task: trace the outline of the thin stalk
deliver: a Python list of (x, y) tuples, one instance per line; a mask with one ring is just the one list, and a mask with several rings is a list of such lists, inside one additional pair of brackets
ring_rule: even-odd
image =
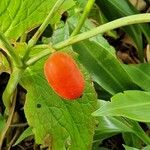
[(13, 128), (15, 127), (20, 128), (28, 126), (28, 123), (17, 123), (19, 124), (15, 123), (17, 124), (13, 124), (9, 126)]
[(6, 124), (1, 134), (0, 139), (0, 150), (2, 150), (2, 147), (3, 141), (7, 132), (12, 121), (13, 116), (15, 108), (16, 100), (17, 92), (14, 92), (13, 98), (13, 102), (11, 108), (10, 109), (9, 116), (7, 120)]
[(112, 21), (108, 23), (102, 25), (91, 30), (77, 35), (69, 38), (69, 39), (66, 40), (57, 44), (53, 45), (53, 48), (58, 49), (60, 49), (73, 44), (81, 41), (95, 36), (102, 33), (118, 28), (124, 26), (128, 25), (141, 23), (150, 22), (150, 13), (146, 13), (148, 14), (141, 14), (133, 15), (125, 17), (120, 18)]
[[(133, 15), (121, 18), (102, 25), (93, 29), (92, 29), (89, 31), (79, 34), (75, 36), (71, 37), (68, 39), (64, 41), (59, 43), (52, 46), (53, 48), (58, 50), (76, 43), (81, 41), (95, 36), (99, 34), (101, 34), (110, 30), (111, 30), (124, 26), (134, 24), (142, 23), (146, 22), (150, 22), (150, 13), (146, 13), (148, 14), (141, 14)], [(29, 65), (34, 63), (40, 59), (51, 53), (52, 52), (48, 49), (45, 49), (44, 54), (40, 56), (40, 53), (30, 59), (26, 64)], [(35, 58), (36, 56), (36, 60)], [(31, 60), (32, 58), (32, 62)]]
[(55, 50), (51, 48), (52, 49), (48, 48), (50, 49), (46, 49), (40, 52), (35, 56), (30, 59), (25, 63), (27, 65), (25, 66), (29, 66), (32, 65), (40, 59), (49, 54), (55, 52)]
[(46, 18), (42, 24), (33, 36), (29, 41), (28, 43), (28, 47), (26, 51), (26, 53), (24, 57), (24, 59), (25, 61), (27, 57), (28, 59), (29, 52), (30, 54), (31, 47), (35, 45), (37, 41), (46, 28), (47, 26), (50, 22), (50, 21), (53, 17), (56, 11), (58, 10), (65, 0), (57, 0), (57, 1), (54, 6), (51, 10)]
[(9, 42), (5, 36), (0, 32), (0, 46), (7, 54), (14, 62), (16, 65), (17, 66), (21, 67), (22, 66), (23, 66), (21, 59), (15, 52), (15, 51), (13, 47)]
[(21, 42), (26, 42), (27, 37), (27, 33), (25, 33), (21, 36), (20, 41)]
[(74, 31), (72, 32), (71, 36), (74, 36), (79, 33), (88, 15), (91, 10), (93, 5), (95, 1), (96, 0), (88, 0), (88, 1), (85, 7), (82, 15)]
[(16, 68), (14, 67), (12, 74), (11, 73), (10, 78), (7, 85), (5, 90), (3, 94), (3, 95), (2, 99), (3, 97), (3, 102), (6, 108), (6, 111), (8, 111), (11, 105), (12, 101), (12, 97), (14, 92), (16, 88), (20, 78), (24, 70), (22, 69)]
[(20, 133), (20, 132), (21, 131), (17, 130), (10, 142), (7, 146), (7, 150), (11, 150), (12, 146), (16, 140)]

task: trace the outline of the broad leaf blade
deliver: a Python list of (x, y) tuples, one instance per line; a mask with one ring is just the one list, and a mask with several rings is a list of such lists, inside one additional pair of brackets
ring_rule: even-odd
[(33, 133), (35, 134), (35, 138), (37, 143), (52, 147), (52, 149), (58, 150), (62, 150), (68, 148), (72, 150), (80, 149), (83, 150), (87, 150), (91, 148), (94, 131), (94, 125), (95, 127), (94, 118), (90, 115), (96, 108), (96, 104), (97, 104), (95, 92), (93, 88), (88, 74), (84, 72), (86, 83), (85, 91), (83, 95), (80, 99), (73, 101), (69, 101), (61, 99), (58, 95), (55, 94), (48, 84), (43, 74), (43, 65), (42, 61), (41, 64), (35, 64), (35, 66), (28, 68), (22, 80), (22, 84), (28, 91), (27, 95), (27, 99), (25, 105), (25, 114), (27, 118), (29, 124), (33, 129)]
[(137, 85), (143, 89), (143, 90), (148, 91), (150, 92), (150, 63), (144, 63), (146, 64), (132, 65), (123, 65), (123, 66), (126, 70), (128, 74), (129, 74), (131, 78)]
[(87, 68), (90, 73), (92, 73), (93, 80), (99, 84), (100, 86), (113, 95), (118, 92), (120, 92), (128, 89), (132, 89), (136, 88), (128, 75), (121, 65), (121, 64), (113, 54), (112, 55), (111, 49), (108, 44), (105, 43), (103, 38), (102, 37), (98, 37), (100, 38), (99, 43), (94, 41), (87, 40), (73, 45), (73, 49), (78, 53), (79, 53), (79, 57), (82, 64)]
[[(5, 33), (5, 35), (11, 39), (15, 40), (25, 32), (27, 32), (34, 28), (38, 26), (43, 22), (45, 18), (56, 2), (56, 0), (35, 0), (26, 0), (22, 1), (22, 0), (4, 0), (0, 1), (0, 31), (4, 33)], [(66, 0), (59, 10), (52, 19), (51, 22), (53, 22), (53, 23), (59, 20), (61, 16), (62, 13), (66, 10), (72, 7), (74, 4), (73, 0)]]
[(138, 91), (134, 91), (134, 90), (132, 91), (126, 91), (123, 93), (119, 93), (113, 96), (111, 102), (108, 102), (97, 110), (97, 111), (93, 113), (93, 115), (98, 116), (123, 116), (137, 121), (146, 122), (150, 122), (150, 92)]

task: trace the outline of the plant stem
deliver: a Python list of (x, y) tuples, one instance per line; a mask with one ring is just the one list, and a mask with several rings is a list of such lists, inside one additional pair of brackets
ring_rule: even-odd
[(86, 5), (82, 15), (74, 31), (72, 32), (71, 36), (74, 36), (80, 32), (80, 30), (82, 27), (91, 9), (95, 1), (96, 0), (88, 0), (87, 4)]
[[(110, 30), (124, 26), (134, 24), (148, 22), (150, 22), (150, 13), (146, 13), (148, 14), (141, 14), (133, 15), (125, 17), (118, 19), (115, 20), (108, 23), (104, 24), (89, 31), (79, 34), (75, 36), (71, 37), (68, 39), (64, 41), (59, 43), (52, 46), (53, 48), (58, 50), (76, 43), (81, 41), (95, 36), (99, 34), (101, 34)], [(52, 52), (48, 49), (45, 49), (44, 54), (40, 56), (40, 54), (36, 54), (39, 56), (35, 56), (28, 61), (28, 63), (25, 63), (29, 65), (31, 60), (32, 59), (32, 64), (39, 60), (40, 59), (51, 53)], [(35, 60), (34, 57), (38, 57)]]
[(29, 41), (28, 43), (28, 47), (25, 54), (23, 59), (26, 60), (26, 57), (27, 59), (30, 52), (31, 48), (31, 47), (35, 45), (37, 41), (46, 28), (48, 24), (49, 24), (51, 19), (54, 15), (57, 10), (58, 12), (59, 7), (62, 5), (65, 0), (57, 0), (57, 1), (54, 6), (51, 10), (46, 18), (42, 24), (37, 31)]
[(10, 113), (5, 126), (1, 134), (0, 139), (0, 150), (2, 149), (2, 147), (3, 141), (8, 130), (12, 120), (15, 108), (16, 100), (17, 92), (14, 92), (13, 98), (13, 102), (10, 110)]
[(26, 42), (27, 37), (27, 33), (25, 33), (21, 36), (20, 41), (21, 42)]
[(46, 28), (48, 24), (49, 24), (51, 19), (56, 11), (57, 11), (64, 1), (65, 0), (57, 0), (57, 1), (54, 6), (51, 10), (50, 12), (42, 24), (34, 35), (30, 40), (28, 44), (31, 46), (35, 45), (37, 41), (43, 32)]
[(5, 49), (5, 51), (10, 58), (14, 61), (15, 65), (20, 67), (24, 65), (23, 64), (22, 62), (20, 57), (19, 59), (19, 57), (15, 52), (15, 51), (13, 47), (9, 42), (5, 36), (0, 32), (0, 46), (4, 51)]
[(49, 54), (54, 52), (56, 51), (52, 48), (47, 48), (49, 49), (46, 49), (40, 52), (34, 57), (33, 57), (30, 59), (25, 63), (27, 65), (25, 66), (29, 66), (32, 65), (40, 59)]
[(8, 111), (11, 105), (12, 101), (12, 97), (14, 92), (16, 88), (20, 78), (24, 70), (16, 67), (14, 67), (13, 70), (12, 75), (11, 73), (10, 78), (9, 80), (5, 90), (3, 94), (3, 102), (6, 108), (6, 111)]
[(148, 22), (150, 22), (150, 13), (146, 13), (148, 14), (141, 14), (133, 15), (125, 17), (120, 18), (112, 21), (108, 23), (102, 25), (91, 30), (77, 35), (69, 38), (69, 39), (66, 40), (57, 44), (53, 45), (53, 48), (58, 49), (60, 49), (73, 44), (89, 38), (93, 37), (97, 35), (105, 32), (108, 31), (124, 26), (134, 24)]

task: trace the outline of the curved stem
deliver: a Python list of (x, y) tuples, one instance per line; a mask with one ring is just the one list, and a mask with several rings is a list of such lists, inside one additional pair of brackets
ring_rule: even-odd
[(60, 49), (73, 44), (89, 38), (93, 37), (97, 35), (105, 32), (111, 30), (124, 26), (134, 24), (148, 22), (150, 22), (150, 13), (146, 13), (148, 14), (141, 14), (133, 15), (114, 20), (108, 23), (102, 25), (91, 30), (80, 34), (69, 38), (69, 39), (66, 40), (57, 44), (53, 45), (53, 48), (58, 49)]
[(27, 65), (25, 66), (29, 66), (32, 65), (40, 59), (49, 54), (55, 52), (55, 50), (51, 48), (47, 49), (46, 49), (40, 52), (35, 56), (30, 59), (25, 63)]
[(12, 121), (13, 116), (15, 108), (16, 100), (17, 92), (15, 92), (13, 96), (13, 101), (10, 111), (10, 113), (5, 126), (0, 137), (0, 150), (2, 149), (2, 147), (3, 141), (7, 132)]
[(0, 32), (0, 46), (4, 51), (5, 49), (5, 51), (9, 57), (13, 60), (15, 61), (13, 62), (17, 65), (16, 66), (22, 67), (23, 65), (21, 58), (16, 54), (14, 48), (13, 47), (9, 42), (5, 36)]
[(12, 97), (14, 92), (16, 88), (20, 78), (24, 70), (22, 69), (21, 69), (14, 67), (13, 70), (12, 75), (11, 73), (10, 78), (7, 85), (5, 90), (3, 94), (3, 95), (2, 99), (3, 97), (3, 102), (6, 108), (6, 111), (8, 111), (11, 105), (12, 101)]
[(37, 31), (29, 41), (28, 43), (28, 47), (24, 56), (24, 60), (26, 60), (26, 57), (27, 59), (30, 52), (31, 48), (31, 47), (35, 45), (37, 41), (46, 28), (48, 24), (49, 24), (51, 19), (54, 15), (54, 14), (59, 8), (63, 3), (65, 0), (57, 0), (57, 1), (54, 6), (51, 10), (46, 18), (42, 24)]
[[(108, 23), (104, 24), (89, 31), (79, 34), (75, 36), (71, 37), (68, 39), (64, 41), (59, 43), (52, 46), (55, 49), (61, 49), (68, 46), (81, 41), (95, 36), (99, 34), (101, 34), (110, 30), (124, 26), (132, 24), (142, 23), (146, 22), (150, 22), (150, 13), (146, 13), (148, 14), (143, 14), (133, 15), (125, 17), (118, 19), (115, 20)], [(50, 49), (46, 49), (43, 54), (44, 55), (36, 54), (38, 55), (37, 58), (34, 60), (35, 55), (34, 57), (30, 59), (27, 64), (30, 65), (30, 63), (31, 59), (32, 59), (32, 63), (31, 64), (35, 63), (37, 61), (42, 58), (51, 53)]]
[(80, 19), (78, 24), (77, 25), (75, 29), (72, 33), (71, 36), (74, 36), (80, 32), (80, 30), (82, 27), (91, 9), (95, 1), (96, 0), (88, 0), (88, 1), (86, 5), (82, 15)]

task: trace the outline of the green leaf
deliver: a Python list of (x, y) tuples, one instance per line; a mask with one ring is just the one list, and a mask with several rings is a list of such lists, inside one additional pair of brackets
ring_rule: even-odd
[(133, 81), (134, 82), (140, 87), (144, 90), (147, 91), (149, 91), (150, 93), (150, 63), (144, 63), (146, 64), (131, 65), (126, 65), (122, 66), (126, 69), (127, 72), (130, 76)]
[[(40, 25), (44, 20), (56, 2), (56, 0), (43, 0), (45, 1), (37, 0), (23, 0), (25, 1), (19, 0), (4, 0), (0, 1), (0, 31), (6, 34), (4, 35), (10, 38), (9, 39), (17, 40), (23, 33), (27, 32), (36, 27)], [(61, 18), (61, 14), (65, 11), (72, 7), (74, 5), (74, 1), (72, 0), (65, 0), (64, 4), (61, 7), (56, 13), (54, 17), (52, 18), (51, 23), (55, 23)]]
[(144, 150), (150, 150), (150, 145), (147, 146), (141, 149)]
[(113, 95), (118, 92), (120, 92), (129, 89), (137, 89), (137, 87), (135, 87), (129, 76), (126, 72), (121, 65), (121, 64), (113, 54), (112, 54), (110, 46), (108, 44), (103, 37), (99, 37), (99, 43), (94, 41), (90, 41), (90, 40), (83, 41), (74, 45), (73, 44), (73, 48), (78, 54), (79, 52), (79, 58), (81, 62), (87, 69), (92, 75), (94, 81), (98, 83), (100, 86)]
[(15, 143), (15, 144), (12, 145), (15, 146), (28, 137), (33, 135), (32, 129), (33, 128), (29, 127), (27, 129), (23, 131), (23, 132), (20, 136)]
[(91, 114), (96, 108), (97, 103), (96, 96), (94, 89), (91, 84), (90, 76), (83, 70), (84, 75), (86, 82), (86, 86), (82, 98), (72, 101), (68, 101), (61, 98), (51, 89), (46, 80), (43, 73), (44, 59), (42, 62), (38, 62), (33, 66), (28, 68), (25, 73), (21, 81), (21, 83), (27, 91), (27, 97), (24, 109), (25, 109), (25, 114), (29, 125), (33, 128), (33, 132), (37, 143), (40, 144), (51, 147), (56, 150), (64, 150), (68, 148), (71, 150), (81, 149), (82, 150), (90, 150), (92, 145), (92, 141), (93, 137), (95, 124), (94, 119)]
[(123, 138), (126, 145), (131, 146), (137, 148), (141, 148), (143, 143), (141, 139), (132, 133), (123, 133)]
[(111, 98), (111, 102), (107, 102), (104, 106), (99, 108), (99, 109), (92, 114), (95, 116), (122, 116), (135, 120), (143, 122), (150, 122), (150, 92), (138, 91), (134, 91), (135, 90), (131, 91), (126, 91), (123, 93), (119, 93), (115, 95)]
[(140, 150), (138, 149), (133, 147), (129, 147), (129, 146), (123, 144), (123, 145), (125, 149), (126, 150)]
[[(115, 50), (112, 46), (110, 46), (106, 39), (101, 36), (103, 35), (99, 35), (89, 40), (82, 41), (72, 46), (74, 51), (78, 53), (80, 61), (92, 75), (94, 81), (100, 85), (100, 86), (111, 94), (115, 94), (115, 93), (129, 89), (137, 89), (137, 87), (131, 80), (129, 76), (124, 69), (119, 61), (116, 57)], [(68, 35), (68, 32), (66, 32), (66, 26), (72, 30), (74, 29), (77, 21), (77, 17), (72, 17), (70, 18), (69, 18), (63, 30), (65, 31), (66, 35)], [(89, 20), (86, 20), (85, 24), (84, 25), (81, 30), (81, 32), (84, 32), (96, 26)], [(56, 38), (60, 37), (61, 33), (60, 32)], [(120, 78), (117, 77), (119, 76)]]
[[(108, 19), (110, 21), (118, 18), (135, 14), (139, 13), (132, 5), (128, 0), (98, 0), (96, 1), (101, 10)], [(144, 55), (143, 52), (142, 33), (144, 34), (147, 39), (148, 42), (150, 42), (150, 26), (147, 24), (140, 24), (138, 25), (131, 25), (123, 28), (129, 35), (133, 40), (137, 46), (140, 59), (142, 60)]]

